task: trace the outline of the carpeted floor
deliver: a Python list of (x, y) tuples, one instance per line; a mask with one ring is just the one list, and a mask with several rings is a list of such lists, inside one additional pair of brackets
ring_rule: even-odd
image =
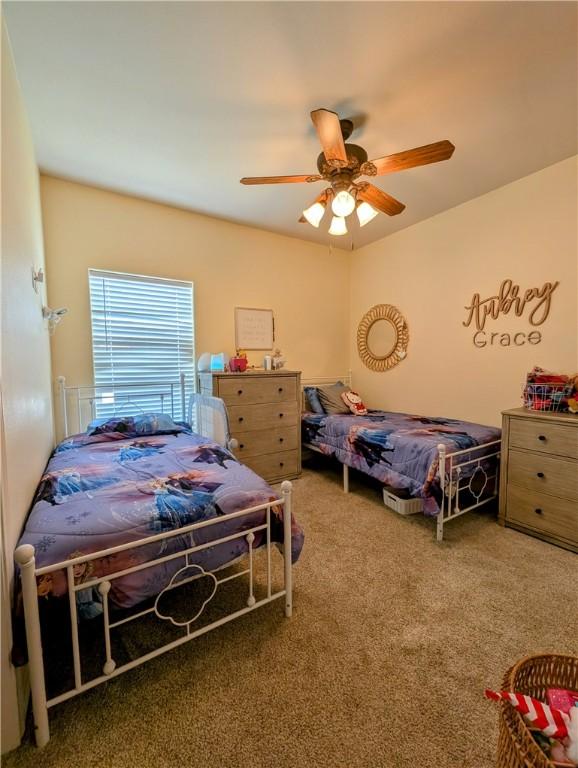
[(487, 514), (469, 514), (447, 527), (447, 541), (435, 543), (433, 523), (420, 515), (405, 519), (383, 507), (377, 487), (353, 474), (350, 495), (343, 495), (335, 466), (321, 463), (295, 483), (295, 511), (306, 532), (305, 548), (295, 570), (295, 608), (292, 620), (283, 619), (281, 602), (272, 604), (60, 706), (51, 711), (51, 742), (40, 752), (28, 742), (5, 759), (5, 768), (141, 768), (170, 766), (192, 768), (434, 768), (493, 767), (497, 730), (497, 709), (481, 695), (485, 686), (498, 686), (505, 668), (526, 654), (543, 651), (577, 652), (576, 625), (569, 620), (578, 606), (575, 589), (578, 561), (575, 555), (500, 526)]

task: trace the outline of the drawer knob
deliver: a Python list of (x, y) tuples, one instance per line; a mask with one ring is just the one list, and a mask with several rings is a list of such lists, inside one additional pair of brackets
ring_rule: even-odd
[(237, 394), (240, 395), (244, 394), (243, 393), (243, 390), (241, 389), (239, 389)]
[(282, 393), (283, 391), (283, 387), (279, 387), (278, 390), (279, 393)]
[(280, 437), (279, 440), (280, 443), (283, 443), (284, 442), (284, 438), (282, 437)]
[(241, 450), (242, 449), (245, 447), (243, 443), (242, 442), (239, 446)]
[(541, 441), (546, 441), (546, 439), (547, 439), (545, 435), (538, 435), (538, 439)]
[(535, 513), (539, 515), (543, 514), (543, 512), (541, 508), (536, 508), (535, 511)]
[(239, 422), (243, 422), (244, 421), (244, 417), (240, 416), (239, 418), (238, 416), (238, 420)]
[(281, 468), (282, 467), (284, 466), (284, 462), (280, 462), (279, 464)]
[(283, 415), (285, 414), (281, 413), (279, 414), (279, 418), (283, 418)]
[(542, 472), (538, 472), (536, 473), (538, 478), (544, 478), (544, 473)]

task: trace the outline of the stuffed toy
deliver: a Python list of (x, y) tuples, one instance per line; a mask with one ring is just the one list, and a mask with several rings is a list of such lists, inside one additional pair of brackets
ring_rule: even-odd
[(519, 711), (530, 726), (538, 730), (551, 739), (557, 740), (552, 746), (552, 758), (561, 761), (568, 760), (571, 764), (578, 765), (578, 707), (572, 707), (569, 714), (546, 704), (530, 696), (516, 693), (504, 692), (495, 692), (491, 690), (485, 690), (485, 696), (493, 701), (506, 700)]
[(363, 403), (359, 395), (353, 391), (349, 390), (342, 393), (341, 397), (345, 404), (354, 415), (365, 416), (368, 412), (366, 407)]

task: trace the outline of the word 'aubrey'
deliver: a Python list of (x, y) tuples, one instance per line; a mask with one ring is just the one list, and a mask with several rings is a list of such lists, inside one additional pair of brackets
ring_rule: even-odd
[(470, 305), (465, 307), (469, 314), (463, 325), (467, 327), (474, 321), (478, 331), (482, 331), (488, 318), (496, 319), (501, 315), (506, 315), (513, 309), (517, 316), (522, 316), (526, 307), (531, 305), (532, 309), (529, 313), (528, 320), (532, 326), (540, 326), (547, 318), (550, 311), (552, 294), (559, 284), (558, 280), (553, 283), (547, 282), (540, 288), (529, 288), (520, 296), (520, 287), (507, 278), (501, 284), (497, 295), (481, 300), (479, 293), (474, 294)]

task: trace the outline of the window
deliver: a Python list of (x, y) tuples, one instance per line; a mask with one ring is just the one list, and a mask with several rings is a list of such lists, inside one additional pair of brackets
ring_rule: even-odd
[[(174, 414), (174, 418), (185, 418), (181, 402), (180, 376), (184, 373), (187, 391), (194, 389), (194, 352), (193, 283), (96, 270), (89, 270), (94, 384), (99, 390), (95, 405), (96, 417), (107, 417), (125, 413), (160, 411)], [(116, 390), (107, 392), (105, 388), (114, 386)]]

